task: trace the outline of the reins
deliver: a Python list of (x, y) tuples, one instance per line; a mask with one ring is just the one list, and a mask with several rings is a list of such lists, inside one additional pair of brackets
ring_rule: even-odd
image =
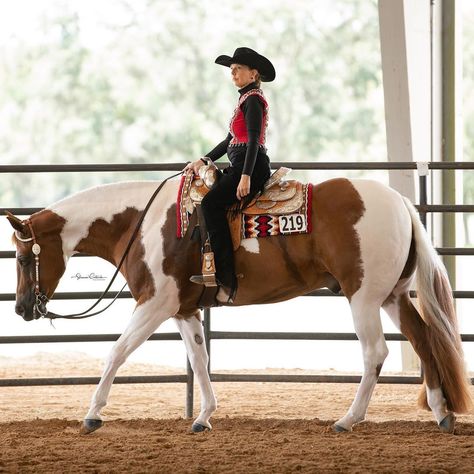
[(33, 248), (33, 253), (35, 253), (36, 265), (36, 281), (35, 285), (36, 303), (34, 308), (43, 317), (51, 319), (85, 319), (100, 314), (109, 308), (116, 300), (128, 284), (127, 283), (120, 289), (109, 304), (100, 310), (90, 314), (87, 314), (97, 306), (105, 297), (116, 278), (135, 240), (146, 215), (156, 197), (168, 180), (180, 175), (184, 172), (182, 171), (167, 178), (159, 185), (150, 198), (142, 213), (138, 221), (126, 248), (117, 267), (115, 272), (106, 288), (96, 302), (86, 310), (80, 313), (61, 315), (47, 311), (43, 313), (39, 307), (41, 303), (48, 303), (48, 298), (39, 291), (39, 250), (37, 255), (34, 251), (40, 249), (39, 245), (36, 242), (36, 238), (32, 229), (31, 223), (27, 221), (32, 232)]

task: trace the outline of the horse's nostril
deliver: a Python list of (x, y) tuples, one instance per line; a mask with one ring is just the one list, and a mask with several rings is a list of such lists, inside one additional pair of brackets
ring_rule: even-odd
[(23, 316), (25, 312), (25, 309), (23, 305), (19, 304), (18, 303), (15, 307), (15, 310), (18, 315)]

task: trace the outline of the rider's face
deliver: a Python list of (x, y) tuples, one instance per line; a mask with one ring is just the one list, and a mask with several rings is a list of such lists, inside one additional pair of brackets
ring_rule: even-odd
[(254, 82), (257, 71), (256, 69), (252, 69), (248, 66), (239, 64), (231, 64), (230, 68), (231, 70), (231, 74), (234, 85), (240, 89), (244, 87), (253, 82)]

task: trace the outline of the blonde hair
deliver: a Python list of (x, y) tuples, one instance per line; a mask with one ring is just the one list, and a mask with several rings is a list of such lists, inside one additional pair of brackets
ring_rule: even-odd
[(255, 76), (255, 81), (254, 81), (259, 88), (261, 85), (261, 81), (262, 83), (260, 74), (257, 70), (257, 72)]

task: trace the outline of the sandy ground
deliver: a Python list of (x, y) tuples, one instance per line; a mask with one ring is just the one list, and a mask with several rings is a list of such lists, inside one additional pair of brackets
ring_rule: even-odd
[[(349, 407), (357, 387), (352, 384), (214, 383), (219, 407), (212, 421), (214, 429), (211, 433), (190, 434), (190, 420), (184, 420), (185, 384), (138, 384), (113, 386), (108, 405), (103, 412), (107, 421), (102, 429), (88, 436), (78, 436), (79, 420), (86, 414), (94, 386), (0, 388), (0, 472), (316, 472), (474, 472), (474, 414), (459, 415), (455, 435), (441, 434), (429, 413), (415, 407), (419, 386), (399, 385), (377, 385), (371, 402), (366, 422), (357, 426), (352, 433), (336, 434), (331, 429), (332, 422), (344, 414)], [(38, 354), (34, 359), (0, 359), (0, 377), (95, 376), (100, 374), (103, 362), (75, 353), (61, 355)], [(142, 364), (127, 364), (118, 375), (159, 374), (177, 373), (172, 369)], [(199, 404), (199, 393), (195, 391), (195, 412)]]

